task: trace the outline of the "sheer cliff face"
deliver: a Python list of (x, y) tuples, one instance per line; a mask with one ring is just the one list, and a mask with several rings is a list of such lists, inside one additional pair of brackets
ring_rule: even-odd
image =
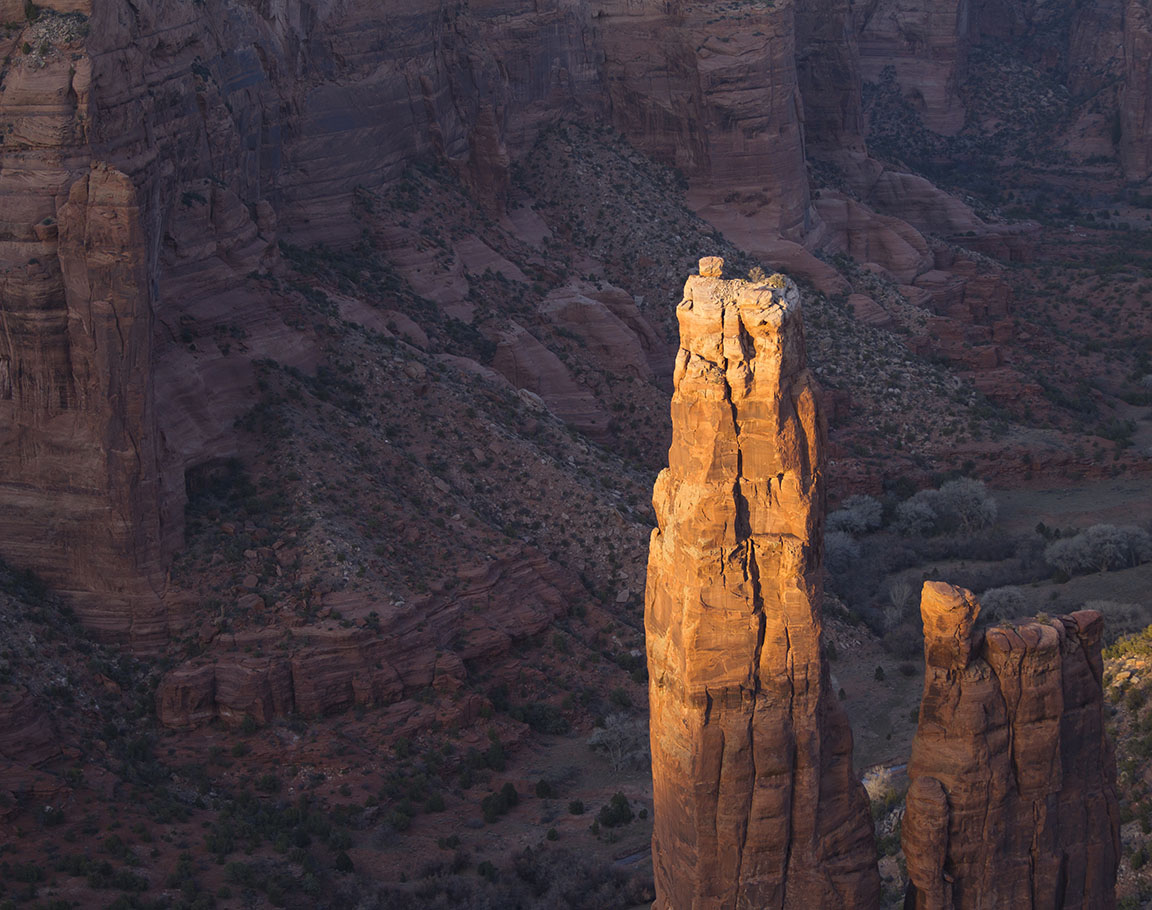
[(605, 51), (604, 78), (614, 124), (638, 146), (659, 159), (672, 162), (696, 182), (698, 208), (740, 195), (746, 203), (754, 205), (764, 224), (798, 239), (810, 228), (809, 196), (802, 129), (803, 108), (796, 67), (796, 10), (791, 0), (768, 4), (742, 4), (721, 8), (712, 3), (612, 0), (598, 5), (594, 20)]
[(958, 94), (958, 85), (966, 59), (970, 29), (970, 3), (966, 0), (869, 0), (858, 13), (859, 43), (862, 77), (870, 81), (879, 81), (883, 69), (891, 67), (906, 96), (916, 105), (926, 126), (937, 133), (952, 136), (964, 126), (965, 111)]
[(1120, 123), (1121, 127), (1120, 156), (1127, 177), (1131, 180), (1147, 180), (1152, 174), (1152, 98), (1152, 15), (1147, 4), (1137, 0), (1130, 0), (1125, 4), (1123, 37), (1124, 57), (1124, 79), (1120, 97)]
[[(150, 381), (153, 325), (146, 234), (139, 197), (131, 179), (115, 167), (89, 160), (82, 149), (88, 137), (90, 60), (70, 58), (82, 41), (67, 21), (49, 53), (15, 55), (0, 91), (0, 119), (7, 121), (0, 153), (0, 204), (5, 222), (0, 237), (0, 511), (5, 517), (0, 552), (15, 564), (37, 568), (56, 586), (75, 596), (77, 608), (95, 630), (143, 643), (166, 634), (155, 590), (160, 567), (159, 518), (157, 507), (157, 434)], [(27, 30), (34, 39), (38, 23)]]
[(1102, 617), (1092, 611), (979, 632), (974, 629), (979, 607), (968, 590), (929, 581), (922, 595), (927, 671), (920, 720), (909, 768), (910, 785), (902, 837), (911, 882), (909, 906), (918, 908), (1041, 907), (1096, 908), (1114, 906), (1115, 875), (1119, 859), (1118, 811), (1113, 751), (1104, 731), (1101, 645)]
[(816, 390), (806, 366), (798, 290), (778, 275), (759, 285), (721, 279), (715, 260), (703, 260), (700, 277), (690, 277), (677, 311), (681, 335), (672, 405), (673, 435), (668, 467), (658, 478), (653, 496), (659, 525), (651, 538), (646, 601), (655, 815), (654, 858), (659, 908), (875, 907), (879, 889), (870, 817), (863, 792), (851, 769), (851, 733), (830, 685), (820, 649), (824, 431)]
[[(478, 198), (497, 211), (508, 188), (508, 164), (548, 124), (573, 111), (612, 118), (640, 148), (677, 163), (712, 196), (755, 187), (766, 228), (803, 230), (809, 207), (800, 130), (790, 3), (715, 19), (708, 4), (563, 1), (530, 5), (495, 1), (446, 9), (439, 3), (270, 4), (215, 0), (200, 3), (49, 0), (36, 22), (24, 22), (23, 2), (2, 0), (0, 21), (21, 21), (22, 28), (0, 32), (0, 129), (0, 512), (13, 517), (0, 528), (0, 554), (77, 596), (83, 621), (109, 635), (149, 648), (162, 642), (171, 621), (163, 611), (165, 558), (182, 544), (186, 468), (237, 452), (233, 423), (254, 401), (256, 381), (249, 360), (265, 357), (306, 367), (315, 359), (314, 343), (287, 327), (282, 300), (247, 277), (275, 269), (278, 239), (304, 245), (352, 240), (357, 230), (349, 214), (358, 188), (384, 185), (417, 156), (432, 155), (454, 167)], [(244, 334), (251, 358), (228, 358), (187, 344), (185, 326), (225, 324)]]
[(804, 129), (806, 142), (811, 150), (864, 152), (865, 125), (862, 106), (860, 57), (852, 4), (847, 0), (824, 0), (819, 2), (801, 4), (796, 11), (797, 73), (804, 104)]

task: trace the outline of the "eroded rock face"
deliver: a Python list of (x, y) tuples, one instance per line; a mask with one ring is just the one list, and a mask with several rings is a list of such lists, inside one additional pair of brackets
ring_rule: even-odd
[(958, 93), (958, 84), (966, 61), (970, 34), (969, 3), (958, 0), (873, 0), (861, 6), (858, 22), (860, 59), (863, 79), (878, 82), (884, 68), (891, 67), (906, 97), (918, 110), (927, 128), (944, 135), (956, 134), (964, 124), (965, 111)]
[(796, 15), (794, 2), (719, 8), (715, 4), (659, 0), (609, 0), (590, 9), (605, 56), (602, 69), (612, 121), (639, 148), (659, 159), (672, 162), (694, 181), (690, 204), (709, 220), (734, 203), (753, 214), (760, 226), (798, 240), (810, 227), (810, 196), (805, 167), (802, 109), (796, 64)]
[(918, 728), (909, 767), (910, 787), (901, 835), (910, 878), (908, 906), (925, 910), (1028, 907), (1101, 908), (1115, 906), (1114, 888), (1119, 856), (1118, 810), (1113, 750), (1104, 732), (1101, 646), (1102, 616), (1092, 611), (981, 631), (975, 628), (980, 607), (968, 590), (930, 581), (924, 585), (921, 608), (925, 632), (926, 681)]
[(806, 368), (799, 293), (790, 280), (776, 274), (761, 284), (723, 280), (716, 260), (704, 260), (698, 276), (689, 278), (677, 312), (682, 338), (674, 375), (672, 447), (653, 494), (658, 524), (651, 537), (646, 604), (655, 818), (653, 849), (658, 908), (876, 907), (880, 896), (872, 829), (864, 792), (851, 771), (851, 733), (831, 687), (821, 651), (821, 575), (825, 428), (813, 379)]
[(1120, 99), (1121, 138), (1119, 145), (1120, 157), (1128, 179), (1144, 181), (1152, 174), (1152, 151), (1149, 140), (1152, 129), (1152, 56), (1152, 16), (1147, 5), (1136, 0), (1130, 0), (1125, 4), (1123, 33), (1124, 59), (1124, 81)]
[[(186, 470), (239, 452), (233, 423), (258, 397), (249, 363), (187, 342), (198, 327), (224, 325), (245, 336), (249, 354), (309, 370), (317, 353), (287, 327), (278, 300), (247, 277), (275, 271), (277, 242), (341, 244), (360, 235), (351, 213), (356, 192), (388, 184), (416, 157), (434, 157), (454, 169), (486, 207), (498, 211), (509, 186), (509, 163), (555, 120), (581, 110), (618, 123), (636, 145), (680, 166), (718, 198), (748, 187), (781, 229), (802, 230), (809, 206), (796, 87), (790, 2), (716, 18), (711, 6), (628, 0), (444, 7), (438, 3), (280, 3), (47, 0), (37, 21), (26, 20), (23, 0), (2, 0), (0, 20), (20, 24), (0, 34), (0, 120), (5, 126), (0, 153), (0, 510), (0, 554), (75, 596), (81, 618), (109, 638), (153, 650), (184, 620), (166, 602), (163, 563), (182, 546)], [(594, 436), (609, 422), (589, 392), (570, 380), (563, 365), (514, 332), (503, 345), (501, 363), (554, 410)], [(570, 316), (591, 326), (606, 355), (665, 375), (665, 346), (614, 300), (597, 297)], [(621, 329), (637, 331), (642, 351)]]
[(217, 718), (236, 725), (249, 716), (262, 724), (287, 715), (325, 716), (354, 706), (384, 706), (429, 686), (454, 688), (467, 677), (464, 661), (485, 661), (505, 654), (514, 642), (542, 631), (566, 609), (579, 591), (575, 577), (537, 552), (526, 549), (504, 555), (464, 575), (464, 586), (454, 594), (429, 595), (405, 604), (379, 604), (354, 592), (333, 593), (325, 599), (325, 606), (339, 611), (341, 617), (357, 619), (375, 613), (371, 627), (346, 627), (334, 620), (315, 627), (299, 627), (289, 636), (272, 629), (237, 634), (215, 633), (212, 653), (175, 668), (164, 676), (155, 694), (159, 722), (172, 728), (192, 728)]
[(861, 72), (852, 0), (820, 0), (799, 4), (796, 9), (797, 74), (804, 105), (804, 124), (806, 143), (810, 149), (864, 152), (865, 125), (861, 95)]
[[(26, 243), (27, 262), (0, 270), (0, 314), (3, 318), (0, 391), (0, 509), (4, 513), (3, 553), (16, 564), (36, 566), (54, 585), (73, 596), (80, 615), (96, 632), (146, 648), (162, 641), (167, 632), (155, 585), (160, 566), (156, 433), (150, 386), (152, 314), (137, 193), (126, 174), (105, 165), (95, 164), (74, 182)], [(11, 239), (0, 247), (0, 263), (21, 244)]]

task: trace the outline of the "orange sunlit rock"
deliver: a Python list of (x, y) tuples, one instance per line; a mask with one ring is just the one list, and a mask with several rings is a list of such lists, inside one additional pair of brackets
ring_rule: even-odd
[(655, 815), (654, 858), (658, 909), (747, 907), (865, 908), (878, 906), (879, 888), (871, 821), (863, 790), (851, 771), (852, 735), (829, 681), (821, 650), (821, 577), (825, 430), (816, 389), (806, 367), (799, 290), (779, 274), (757, 283), (711, 277), (720, 267), (705, 259), (697, 276), (689, 277), (678, 312), (681, 342), (674, 375), (673, 436), (668, 465), (656, 482), (653, 498), (659, 526), (651, 538), (646, 603)]
[(911, 783), (901, 835), (911, 882), (909, 906), (917, 909), (1037, 907), (1098, 908), (1115, 906), (1115, 878), (1120, 849), (1113, 749), (1104, 731), (1101, 646), (1102, 616), (1092, 610), (983, 631), (975, 628), (980, 606), (970, 591), (938, 582), (925, 583), (922, 601), (927, 669), (924, 694), (909, 773)]

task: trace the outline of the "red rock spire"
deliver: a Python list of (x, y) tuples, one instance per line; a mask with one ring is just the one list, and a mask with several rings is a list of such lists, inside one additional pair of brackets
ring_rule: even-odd
[(850, 728), (829, 683), (821, 648), (821, 577), (825, 430), (812, 377), (806, 368), (799, 291), (780, 274), (757, 284), (721, 278), (722, 259), (701, 259), (700, 275), (689, 278), (677, 312), (681, 335), (672, 402), (673, 436), (668, 465), (656, 481), (654, 497), (658, 526), (651, 537), (646, 604), (655, 813), (654, 862), (659, 910), (704, 910), (708, 908), (873, 908), (879, 904), (879, 885), (871, 820), (864, 792), (852, 771)]
[(1036, 907), (1106, 908), (1115, 906), (1114, 886), (1120, 847), (1113, 750), (1104, 732), (1100, 613), (1089, 611), (982, 631), (975, 627), (980, 607), (970, 591), (938, 582), (926, 582), (922, 596), (926, 664), (925, 689), (909, 773), (911, 781), (901, 835), (911, 882), (907, 907), (923, 910)]

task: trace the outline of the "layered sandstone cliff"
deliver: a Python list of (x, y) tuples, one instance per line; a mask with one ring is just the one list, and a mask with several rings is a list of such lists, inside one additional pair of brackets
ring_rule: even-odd
[(1152, 101), (1152, 18), (1147, 4), (1138, 0), (1131, 0), (1124, 4), (1123, 29), (1123, 87), (1120, 93), (1119, 124), (1121, 131), (1119, 149), (1120, 157), (1127, 179), (1135, 181), (1146, 181), (1152, 174)]
[[(35, 6), (4, 0), (0, 42), (0, 513), (0, 554), (74, 595), (83, 621), (110, 638), (153, 649), (184, 621), (165, 590), (164, 563), (182, 545), (186, 471), (240, 453), (233, 424), (258, 398), (251, 360), (267, 357), (308, 371), (315, 367), (317, 341), (294, 329), (290, 305), (252, 277), (277, 271), (277, 241), (339, 243), (360, 237), (352, 213), (356, 194), (387, 184), (421, 155), (446, 165), (493, 211), (501, 210), (513, 157), (529, 148), (542, 128), (568, 115), (611, 119), (641, 148), (675, 163), (719, 198), (737, 186), (755, 192), (767, 229), (803, 230), (809, 210), (792, 43), (792, 6), (749, 9), (716, 19), (710, 5), (655, 2), (488, 3), (446, 8), (440, 3), (255, 4), (218, 0), (201, 3), (50, 0)], [(188, 327), (221, 325), (245, 336), (246, 359), (188, 343)], [(580, 389), (558, 390), (580, 429), (596, 432), (607, 419)]]
[[(1015, 258), (1018, 243), (921, 178), (884, 169), (864, 151), (860, 83), (890, 59), (932, 123), (955, 120), (954, 86), (973, 27), (964, 4), (900, 0), (732, 5), (656, 0), (555, 0), (526, 6), (504, 0), (446, 7), (438, 3), (301, 3), (49, 0), (33, 5), (3, 0), (0, 59), (0, 511), (13, 517), (0, 528), (0, 553), (74, 595), (85, 624), (139, 647), (156, 647), (184, 619), (165, 607), (164, 561), (182, 546), (186, 472), (240, 452), (233, 424), (258, 398), (252, 360), (266, 358), (311, 372), (318, 357), (316, 339), (296, 329), (284, 297), (252, 277), (278, 273), (278, 242), (342, 244), (362, 237), (354, 212), (357, 195), (387, 185), (417, 158), (444, 165), (491, 211), (499, 212), (511, 185), (511, 165), (548, 126), (569, 117), (614, 124), (634, 146), (681, 169), (691, 182), (690, 201), (712, 224), (766, 262), (793, 263), (830, 290), (845, 290), (843, 279), (796, 244), (859, 256), (908, 284), (940, 258), (930, 234)], [(608, 425), (607, 415), (550, 355), (513, 328), (500, 338), (500, 366), (517, 375), (523, 362), (538, 363), (536, 389), (561, 417), (594, 436)], [(1148, 81), (1140, 51), (1148, 33), (1138, 4), (1127, 4), (1123, 144), (1132, 174), (1140, 171)], [(849, 195), (828, 191), (813, 202), (804, 157), (842, 149)], [(244, 359), (186, 343), (186, 328), (221, 325), (246, 337)], [(1108, 43), (1085, 25), (1077, 46), (1088, 63)], [(1028, 29), (1033, 4), (1003, 0), (1018, 34)], [(987, 3), (978, 5), (978, 22), (1002, 21)]]
[(870, 816), (862, 788), (851, 771), (851, 733), (832, 689), (821, 650), (821, 575), (825, 430), (812, 377), (806, 368), (799, 292), (779, 274), (757, 284), (721, 278), (719, 260), (704, 259), (700, 275), (689, 278), (677, 312), (681, 335), (672, 405), (673, 435), (668, 467), (657, 479), (653, 499), (659, 525), (651, 537), (645, 620), (649, 664), (655, 823), (653, 848), (658, 908), (875, 907), (879, 888)]
[(1112, 907), (1119, 852), (1118, 812), (1113, 751), (1104, 731), (1101, 646), (1102, 616), (1091, 611), (980, 631), (975, 627), (980, 608), (968, 590), (928, 581), (922, 595), (927, 671), (919, 724), (909, 768), (910, 785), (902, 834), (910, 881), (908, 906), (922, 909), (1038, 907), (1099, 908)]
[(958, 91), (970, 39), (970, 3), (962, 0), (872, 0), (862, 5), (858, 16), (860, 58), (863, 78), (877, 83), (886, 67), (891, 69), (906, 98), (917, 109), (928, 128), (943, 135), (953, 135), (964, 126), (965, 110)]
[(430, 686), (457, 688), (467, 677), (465, 662), (500, 657), (515, 643), (545, 630), (579, 595), (575, 578), (538, 553), (519, 548), (465, 574), (461, 588), (452, 594), (425, 595), (410, 603), (379, 604), (356, 592), (334, 592), (324, 599), (329, 619), (313, 626), (298, 626), (287, 635), (282, 628), (233, 633), (209, 627), (203, 637), (214, 646), (208, 653), (166, 672), (155, 692), (158, 721), (170, 728), (191, 728), (218, 718), (237, 725), (248, 716), (261, 723), (296, 713), (316, 718), (354, 706), (384, 706)]

